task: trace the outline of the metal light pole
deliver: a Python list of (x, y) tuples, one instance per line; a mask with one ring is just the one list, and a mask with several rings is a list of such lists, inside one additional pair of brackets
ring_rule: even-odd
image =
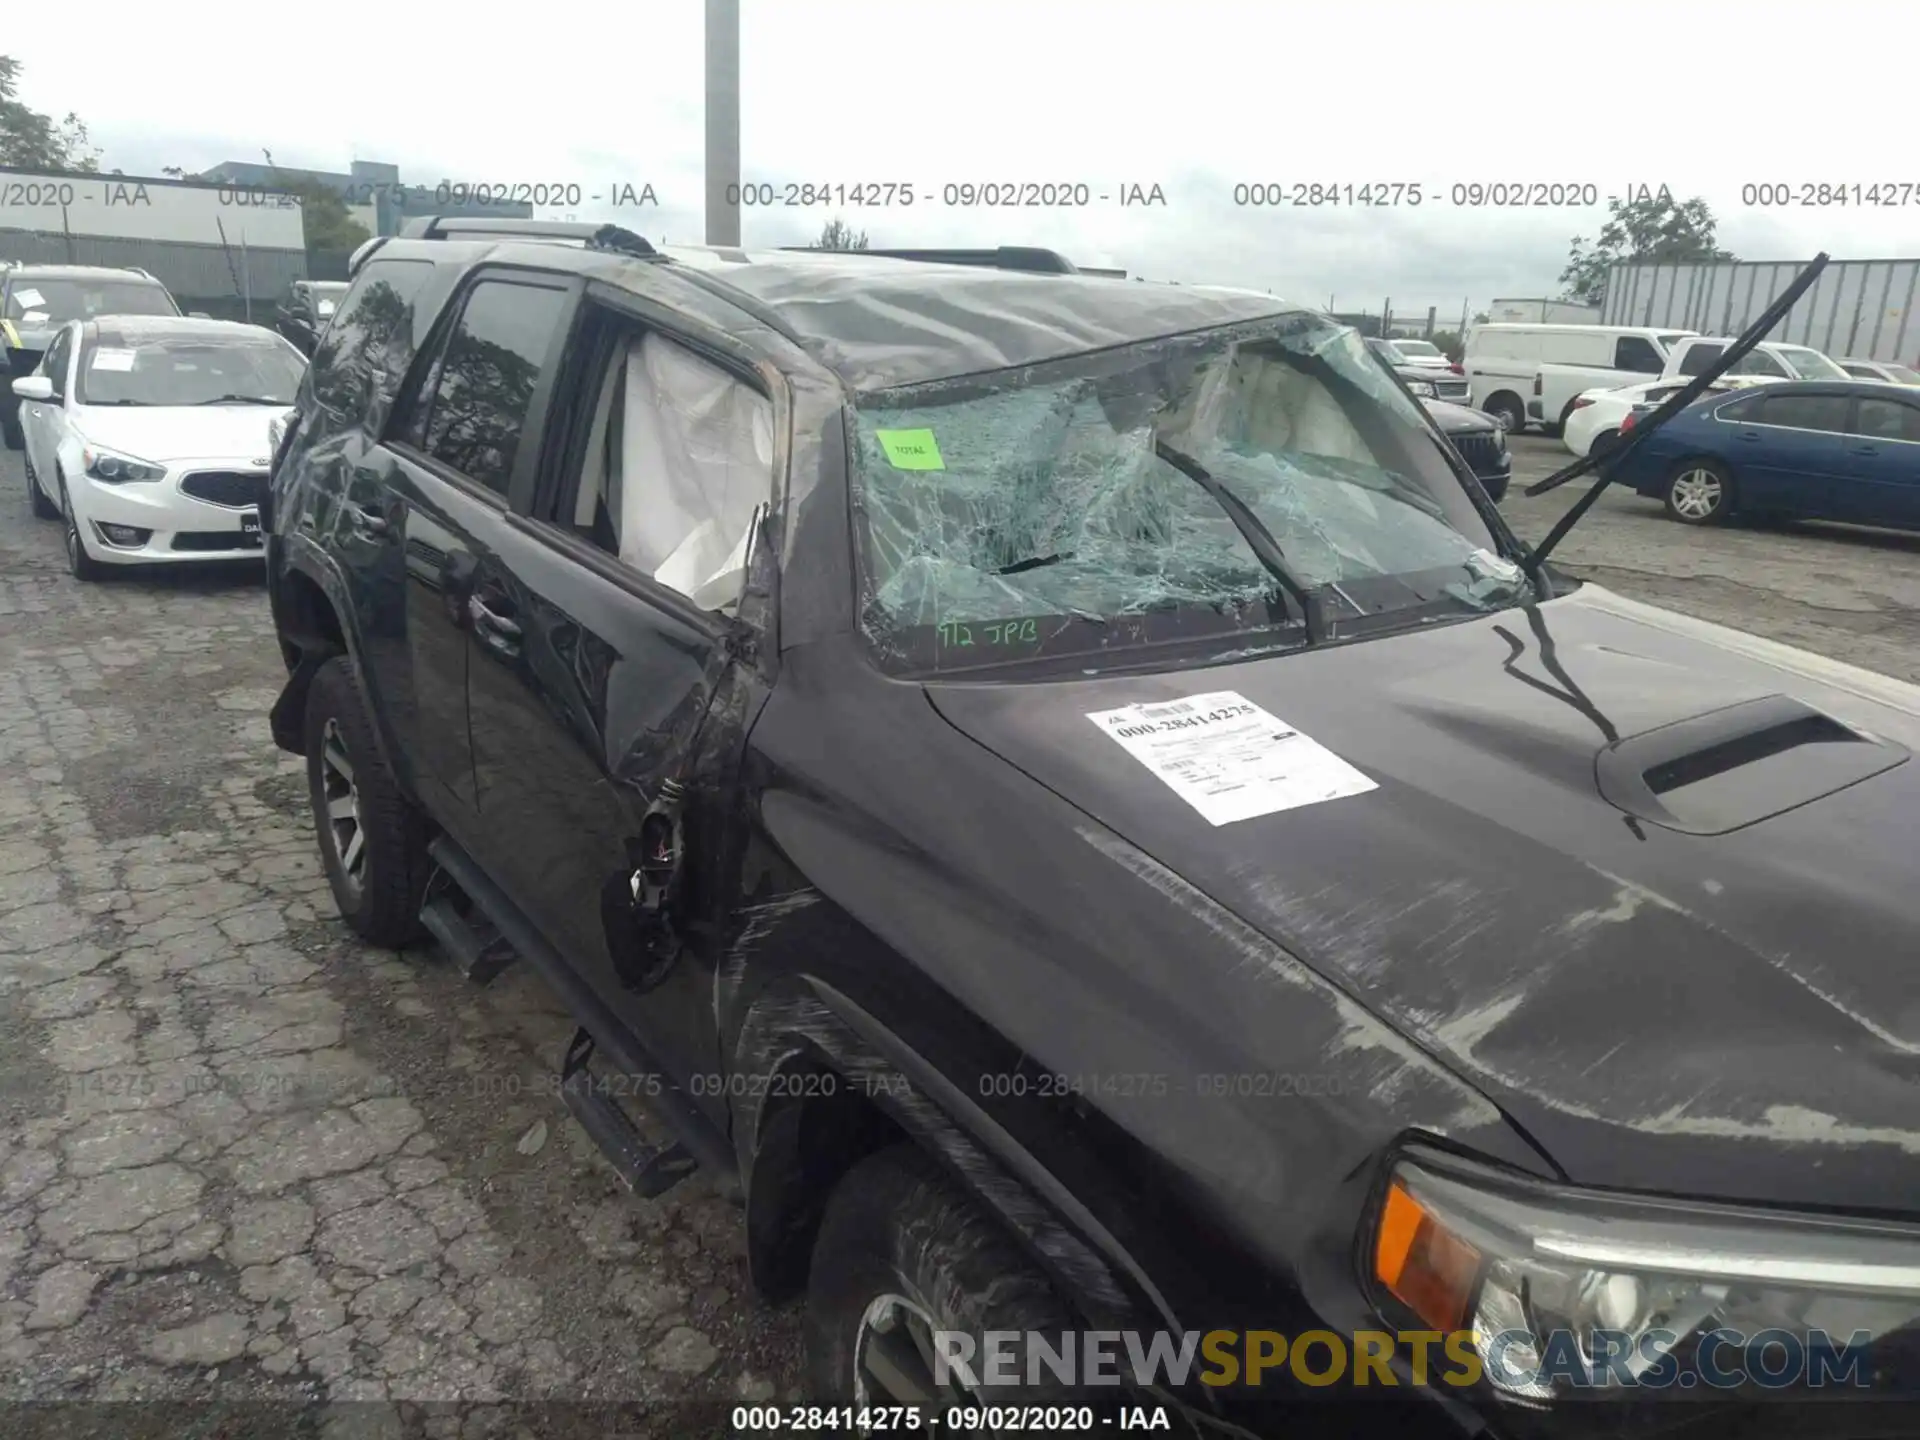
[(705, 35), (706, 62), (705, 121), (706, 242), (710, 245), (738, 246), (741, 242), (739, 201), (740, 165), (739, 0), (706, 0)]

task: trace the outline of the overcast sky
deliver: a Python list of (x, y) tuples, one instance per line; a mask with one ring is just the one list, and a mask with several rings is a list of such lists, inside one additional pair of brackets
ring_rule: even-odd
[[(1157, 279), (1251, 286), (1342, 309), (1439, 307), (1443, 318), (1496, 297), (1556, 295), (1571, 236), (1596, 234), (1605, 209), (1463, 209), (1447, 202), (1456, 183), (1592, 183), (1603, 198), (1640, 184), (1705, 196), (1719, 220), (1721, 243), (1748, 260), (1920, 256), (1920, 167), (1913, 160), (1911, 28), (1900, 5), (1830, 1), (1812, 10), (1696, 3), (1345, 0), (1333, 5), (1224, 0), (968, 0), (741, 0), (742, 168), (746, 181), (915, 185), (913, 207), (837, 212), (879, 245), (1034, 244)], [(83, 32), (60, 6), (9, 3), (0, 48), (23, 61), (22, 98), (36, 108), (86, 119), (109, 167), (135, 174), (272, 155), (279, 164), (343, 171), (354, 158), (397, 163), (404, 182), (577, 183), (587, 195), (651, 183), (660, 207), (616, 212), (583, 202), (579, 218), (615, 218), (651, 237), (698, 243), (703, 237), (703, 6), (699, 0), (542, 0), (538, 7), (464, 10), (422, 0), (333, 0), (321, 7), (206, 0), (163, 13), (146, 0), (90, 0)], [(1420, 184), (1419, 208), (1236, 208), (1236, 183)], [(939, 204), (945, 184), (1081, 181), (1114, 199), (1082, 209), (966, 209)], [(1903, 207), (1777, 208), (1742, 204), (1745, 184), (1906, 185)], [(806, 242), (835, 211), (777, 208), (745, 212), (747, 245)], [(1165, 206), (1120, 208), (1121, 187), (1160, 185)]]

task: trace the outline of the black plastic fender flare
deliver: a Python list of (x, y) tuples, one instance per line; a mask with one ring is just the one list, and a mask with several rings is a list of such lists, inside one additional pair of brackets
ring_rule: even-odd
[[(762, 1080), (812, 1067), (829, 1072), (879, 1109), (934, 1157), (1012, 1234), (1072, 1304), (1097, 1328), (1136, 1327), (1143, 1312), (1177, 1333), (1182, 1328), (1163, 1295), (1121, 1243), (1034, 1157), (963, 1092), (853, 1000), (814, 977), (756, 998), (744, 1020), (733, 1054), (733, 1073)], [(798, 1124), (810, 1102), (799, 1087), (755, 1083), (735, 1105), (733, 1130), (747, 1201), (750, 1263), (756, 1284), (771, 1295), (794, 1289), (793, 1257), (782, 1254), (795, 1234), (795, 1180), (804, 1188), (807, 1177), (797, 1169)]]

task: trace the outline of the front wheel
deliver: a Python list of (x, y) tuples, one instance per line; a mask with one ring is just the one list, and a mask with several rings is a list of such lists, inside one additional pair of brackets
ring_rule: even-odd
[(59, 517), (59, 510), (48, 497), (34, 466), (29, 452), (24, 459), (25, 475), (32, 515), (38, 519), (53, 519)]
[(336, 655), (317, 668), (307, 693), (304, 725), (310, 797), (323, 864), (341, 916), (359, 935), (377, 945), (398, 950), (420, 936), (419, 916), (428, 872), (426, 826), (419, 813), (402, 794), (374, 737), (372, 720), (350, 659)]
[(63, 537), (69, 570), (76, 580), (83, 582), (99, 581), (105, 577), (106, 567), (92, 557), (86, 547), (79, 518), (76, 513), (70, 492), (62, 476), (60, 480), (60, 506), (63, 516)]
[[(1002, 1228), (968, 1199), (926, 1154), (908, 1143), (876, 1153), (851, 1168), (828, 1199), (811, 1262), (805, 1329), (811, 1389), (823, 1404), (854, 1406), (916, 1405), (939, 1416), (950, 1406), (1070, 1406), (1089, 1402), (1042, 1371), (1042, 1385), (1029, 1385), (1024, 1351), (1014, 1364), (1023, 1384), (979, 1386), (987, 1331), (1038, 1332), (1056, 1352), (1065, 1333), (1081, 1329), (1070, 1309)], [(941, 1366), (935, 1333), (974, 1340), (970, 1376), (959, 1366)]]
[(1703, 525), (1723, 523), (1730, 513), (1733, 503), (1733, 481), (1727, 470), (1716, 462), (1705, 460), (1689, 460), (1679, 465), (1668, 480), (1664, 500), (1668, 515), (1684, 524)]

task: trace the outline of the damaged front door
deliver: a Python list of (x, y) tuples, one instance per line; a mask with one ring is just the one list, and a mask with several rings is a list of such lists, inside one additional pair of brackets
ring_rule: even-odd
[[(469, 709), (484, 863), (701, 1109), (723, 1116), (724, 1087), (700, 1081), (718, 1073), (710, 926), (729, 900), (708, 859), (725, 849), (738, 755), (755, 685), (736, 657), (744, 637), (728, 612), (755, 509), (739, 499), (740, 454), (761, 454), (760, 395), (724, 393), (740, 383), (656, 336), (641, 336), (610, 316), (581, 324), (557, 386), (541, 485), (481, 576), (469, 671)], [(700, 466), (719, 464), (729, 493), (704, 506)]]

